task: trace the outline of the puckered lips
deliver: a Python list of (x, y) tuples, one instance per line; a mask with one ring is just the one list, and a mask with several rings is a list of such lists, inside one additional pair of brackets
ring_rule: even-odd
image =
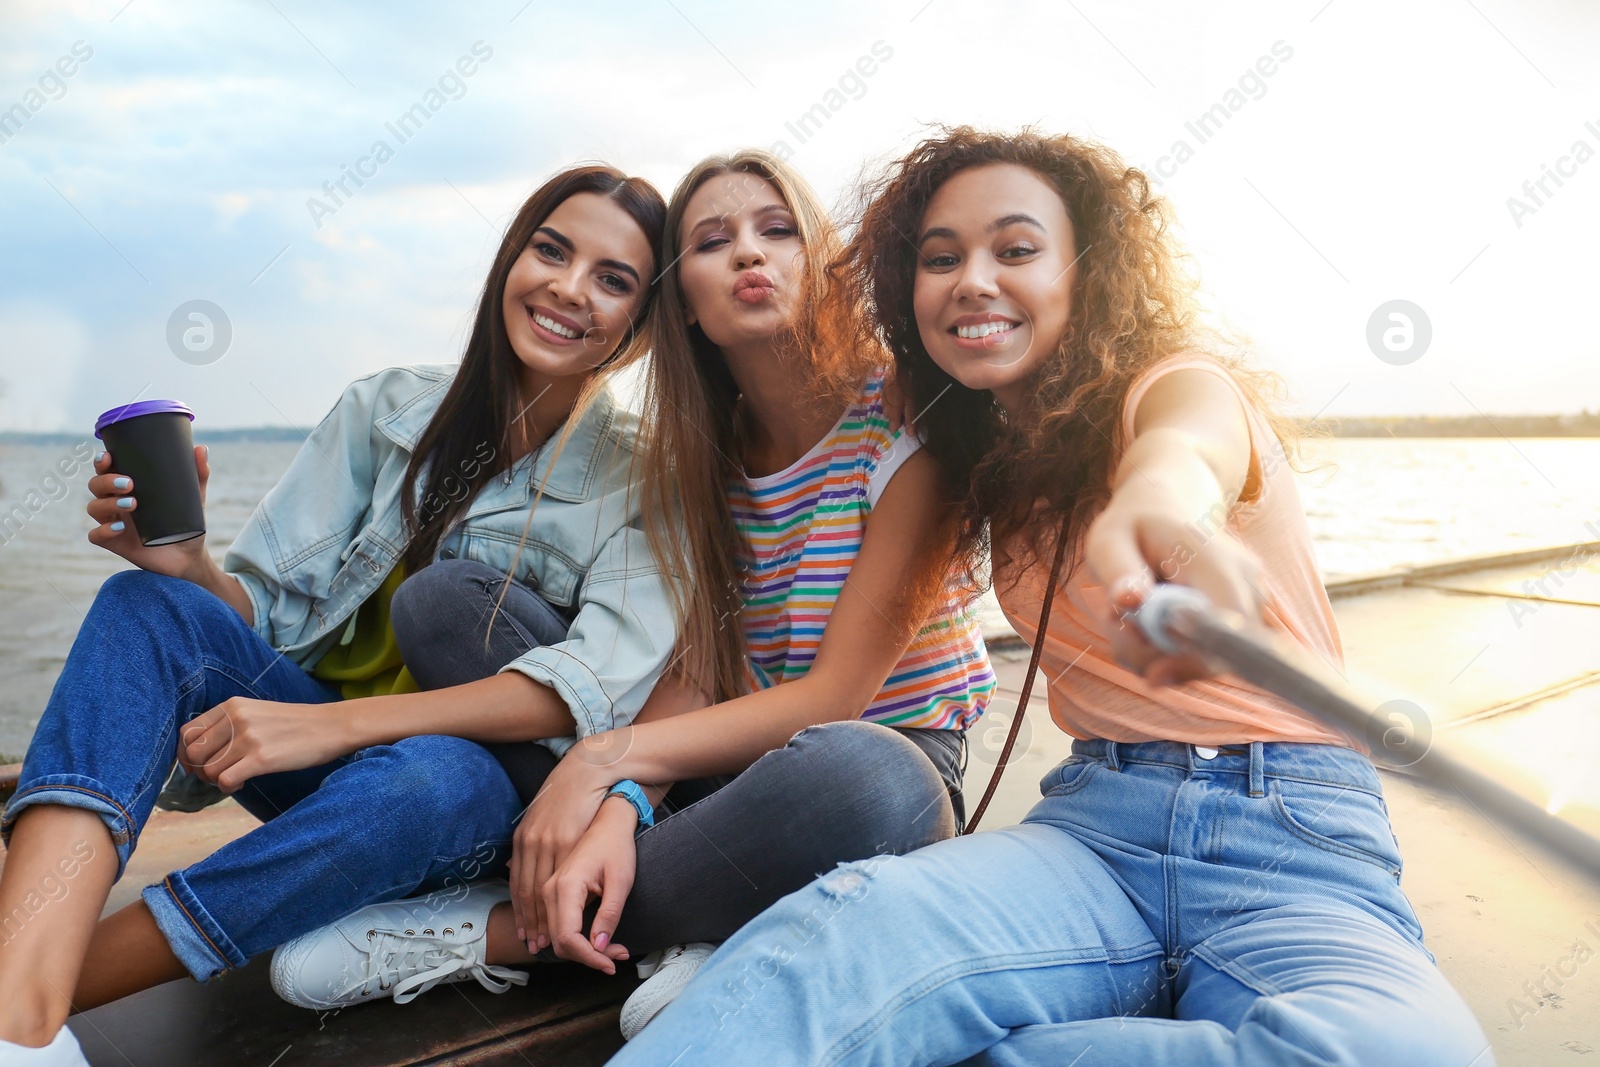
[(542, 305), (525, 305), (525, 310), (531, 327), (536, 336), (549, 343), (557, 345), (570, 345), (580, 343), (586, 331), (580, 324), (568, 317), (558, 314), (554, 310)]
[(957, 345), (964, 348), (988, 350), (1003, 346), (1022, 324), (1019, 320), (994, 312), (963, 315), (955, 319), (946, 332), (953, 337)]
[(734, 297), (747, 304), (756, 304), (769, 298), (775, 292), (775, 286), (771, 279), (762, 272), (751, 270), (741, 273), (734, 283), (732, 291)]

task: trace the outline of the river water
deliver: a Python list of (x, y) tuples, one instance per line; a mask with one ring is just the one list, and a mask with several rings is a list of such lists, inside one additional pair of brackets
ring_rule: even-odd
[[(1600, 439), (1320, 439), (1309, 442), (1301, 465), (1315, 468), (1298, 476), (1320, 565), (1328, 578), (1456, 557), (1600, 539)], [(67, 486), (59, 476), (88, 452), (75, 446), (0, 445), (0, 520), (20, 504), (25, 520), (0, 528), (0, 756), (22, 753), (99, 582), (125, 564), (83, 539), (90, 522), (84, 514), (86, 466)], [(220, 556), (265, 491), (277, 480), (296, 452), (296, 444), (223, 442), (213, 445), (208, 521), (211, 549)], [(986, 608), (985, 625), (1004, 625), (991, 601)]]

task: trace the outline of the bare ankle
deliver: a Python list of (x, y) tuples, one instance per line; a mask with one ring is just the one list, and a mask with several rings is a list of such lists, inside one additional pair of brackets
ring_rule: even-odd
[(491, 910), (486, 932), (485, 961), (491, 965), (513, 965), (531, 962), (534, 957), (527, 950), (526, 944), (517, 939), (513, 912), (509, 902), (500, 902)]

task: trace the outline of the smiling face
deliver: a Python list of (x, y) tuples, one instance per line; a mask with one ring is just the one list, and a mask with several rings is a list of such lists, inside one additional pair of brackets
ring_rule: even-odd
[(685, 209), (677, 244), (679, 280), (689, 324), (698, 324), (706, 337), (724, 351), (764, 345), (793, 318), (799, 298), (799, 282), (806, 262), (796, 219), (777, 187), (762, 177), (747, 172), (730, 172), (711, 177), (692, 194)]
[(931, 359), (967, 388), (991, 390), (1007, 410), (1019, 410), (1030, 378), (1058, 347), (1067, 327), (1077, 270), (1075, 234), (1063, 201), (1052, 186), (1030, 168), (1008, 163), (983, 165), (958, 172), (934, 193), (920, 223), (913, 301), (920, 337)]
[(625, 338), (642, 305), (653, 270), (653, 257), (648, 237), (622, 206), (594, 192), (574, 193), (551, 212), (533, 234), (509, 272), (503, 292), (502, 310), (511, 347), (526, 370), (545, 378), (562, 378), (588, 373), (611, 356)]

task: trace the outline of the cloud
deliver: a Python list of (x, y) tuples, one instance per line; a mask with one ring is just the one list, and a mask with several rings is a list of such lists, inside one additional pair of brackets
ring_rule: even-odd
[[(902, 150), (932, 121), (1042, 126), (1103, 138), (1136, 163), (1150, 163), (1276, 39), (1289, 41), (1296, 56), (1167, 186), (1214, 302), (1247, 330), (1309, 411), (1335, 397), (1334, 412), (1465, 411), (1462, 393), (1507, 410), (1564, 410), (1600, 401), (1570, 387), (1598, 353), (1575, 321), (1600, 279), (1591, 235), (1600, 231), (1600, 170), (1581, 174), (1519, 231), (1506, 220), (1503, 202), (1600, 112), (1568, 102), (1592, 97), (1600, 16), (1584, 7), (1478, 13), (1437, 2), (1396, 9), (1368, 0), (1332, 4), (1148, 5), (828, 1), (762, 20), (734, 2), (620, 3), (594, 10), (508, 3), (409, 10), (401, 18), (379, 3), (182, 6), (168, 1), (12, 5), (0, 68), (1, 110), (81, 39), (95, 54), (0, 152), (0, 281), (4, 370), (42, 360), (30, 347), (69, 321), (82, 347), (78, 372), (27, 377), (30, 405), (0, 408), (0, 427), (73, 428), (142, 387), (184, 394), (216, 425), (314, 422), (349, 378), (391, 363), (454, 361), (502, 226), (541, 178), (578, 159), (605, 159), (669, 188), (703, 154), (789, 139), (798, 165), (829, 200), (842, 202), (863, 164)], [(479, 40), (494, 53), (319, 229), (306, 204), (355, 162)], [(1361, 340), (1371, 308), (1396, 297), (1418, 301), (1435, 319), (1435, 350), (1407, 369), (1378, 364)], [(235, 325), (234, 349), (210, 367), (184, 365), (165, 350), (165, 322), (175, 307), (193, 298), (216, 301)], [(894, 55), (802, 146), (786, 131), (880, 40)]]
[(37, 301), (8, 300), (0, 304), (0, 406), (0, 428), (51, 431), (70, 425), (68, 397), (89, 353), (89, 331), (84, 321), (66, 309)]

